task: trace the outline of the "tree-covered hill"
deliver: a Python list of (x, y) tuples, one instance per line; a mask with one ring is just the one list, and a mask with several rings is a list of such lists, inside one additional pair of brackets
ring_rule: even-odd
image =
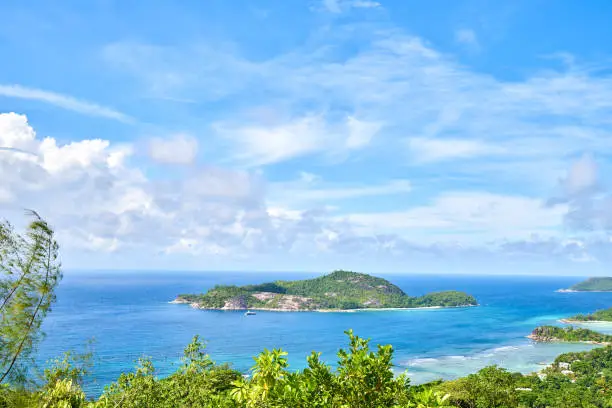
[(546, 342), (553, 342), (557, 341), (568, 342), (589, 342), (607, 344), (612, 344), (612, 335), (603, 334), (592, 330), (581, 328), (576, 328), (569, 326), (564, 328), (555, 326), (540, 326), (533, 330), (530, 336), (527, 336), (535, 341)]
[(593, 277), (574, 285), (569, 288), (570, 291), (612, 291), (612, 277)]
[(593, 313), (589, 314), (579, 314), (564, 320), (570, 322), (574, 321), (577, 322), (594, 322), (601, 321), (612, 322), (612, 307), (604, 310), (599, 310)]
[(445, 307), (469, 306), (478, 304), (476, 299), (466, 293), (455, 291), (436, 292), (417, 297), (410, 297), (398, 287), (385, 279), (360, 273), (338, 270), (326, 275), (312, 279), (289, 281), (279, 281), (254, 285), (240, 286), (219, 285), (202, 294), (180, 294), (175, 301), (181, 303), (189, 303), (199, 308), (206, 309), (260, 309), (283, 310), (326, 310), (335, 309), (342, 310), (376, 308)]

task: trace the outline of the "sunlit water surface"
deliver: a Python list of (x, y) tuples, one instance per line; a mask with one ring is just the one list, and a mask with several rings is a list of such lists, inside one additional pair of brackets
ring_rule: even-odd
[[(43, 326), (47, 336), (41, 345), (39, 361), (43, 362), (67, 350), (82, 351), (89, 340), (94, 339), (94, 366), (85, 386), (90, 395), (99, 395), (103, 386), (116, 379), (120, 373), (131, 369), (138, 358), (145, 355), (151, 357), (161, 376), (176, 369), (183, 348), (196, 333), (207, 339), (207, 350), (216, 362), (230, 362), (235, 368), (246, 372), (253, 365), (252, 357), (265, 348), (281, 347), (289, 352), (291, 369), (303, 369), (306, 356), (313, 350), (320, 351), (324, 360), (335, 365), (337, 349), (346, 345), (345, 330), (352, 328), (359, 336), (371, 338), (373, 344), (393, 344), (395, 351), (395, 364), (398, 371), (407, 370), (414, 384), (439, 378), (450, 379), (473, 372), (487, 365), (498, 364), (511, 370), (525, 372), (537, 371), (561, 352), (590, 349), (586, 344), (535, 344), (525, 338), (535, 326), (553, 323), (566, 316), (612, 306), (612, 293), (559, 293), (554, 290), (570, 286), (582, 278), (401, 275), (382, 275), (413, 296), (432, 291), (455, 289), (473, 294), (480, 302), (480, 307), (463, 308), (345, 313), (284, 312), (259, 312), (254, 316), (245, 316), (240, 312), (203, 311), (168, 303), (179, 293), (202, 292), (216, 284), (246, 284), (281, 279), (302, 279), (315, 274), (155, 272), (67, 272), (58, 292), (58, 301)], [(594, 329), (612, 333), (612, 325), (592, 325)]]

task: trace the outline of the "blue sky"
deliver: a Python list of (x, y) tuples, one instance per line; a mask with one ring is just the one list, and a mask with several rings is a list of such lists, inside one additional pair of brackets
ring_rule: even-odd
[(602, 274), (612, 262), (612, 199), (608, 183), (612, 150), (612, 4), (607, 1), (390, 1), (352, 0), (127, 2), (102, 0), (60, 3), (6, 1), (0, 26), (0, 206), (3, 216), (20, 225), (23, 206), (40, 210), (56, 227), (68, 268), (260, 270), (326, 270), (345, 268), (374, 272), (521, 273)]

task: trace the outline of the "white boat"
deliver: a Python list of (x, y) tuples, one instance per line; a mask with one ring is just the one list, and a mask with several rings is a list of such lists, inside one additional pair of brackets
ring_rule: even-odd
[(245, 316), (254, 315), (257, 313), (251, 311), (247, 311), (245, 314)]

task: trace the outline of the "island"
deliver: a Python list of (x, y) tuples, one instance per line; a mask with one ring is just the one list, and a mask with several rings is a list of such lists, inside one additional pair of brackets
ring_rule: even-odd
[(217, 285), (203, 294), (180, 294), (172, 303), (186, 303), (197, 309), (228, 310), (312, 311), (345, 311), (390, 309), (458, 307), (474, 306), (478, 304), (474, 297), (463, 292), (455, 291), (447, 291), (431, 293), (416, 297), (409, 296), (397, 286), (382, 278), (355, 272), (338, 270), (331, 273), (312, 279), (289, 281), (278, 281), (254, 285), (240, 286)]
[(585, 323), (612, 322), (612, 308), (607, 308), (609, 309), (595, 311), (594, 313), (588, 314), (579, 314), (565, 319), (561, 319), (560, 322), (565, 323)]
[(537, 342), (561, 342), (584, 343), (607, 345), (612, 343), (612, 335), (603, 334), (592, 330), (570, 326), (564, 328), (555, 326), (540, 326), (533, 330), (531, 334), (527, 337)]
[(572, 286), (568, 289), (560, 289), (559, 292), (608, 292), (612, 291), (612, 277), (593, 277)]

